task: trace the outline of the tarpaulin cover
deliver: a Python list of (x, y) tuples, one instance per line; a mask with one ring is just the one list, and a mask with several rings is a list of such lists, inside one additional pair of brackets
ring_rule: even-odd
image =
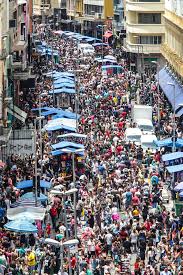
[(87, 135), (83, 134), (75, 133), (67, 133), (69, 134), (58, 135), (57, 138), (73, 137), (80, 138), (87, 138)]
[(12, 220), (21, 219), (25, 218), (35, 220), (43, 220), (45, 216), (46, 210), (45, 208), (35, 207), (19, 207), (15, 208), (8, 208), (7, 211), (7, 216), (8, 220)]
[(174, 173), (183, 171), (183, 164), (178, 165), (170, 166), (166, 167), (166, 169), (167, 169), (169, 173)]
[[(172, 138), (166, 138), (168, 139), (159, 140), (155, 140), (154, 143), (159, 147), (172, 147), (173, 145), (173, 143)], [(182, 147), (183, 147), (183, 139), (177, 138), (176, 143), (175, 141), (175, 145), (177, 148)]]
[(61, 89), (57, 88), (53, 90), (51, 90), (50, 89), (49, 94), (59, 94), (63, 93), (68, 94), (75, 94), (76, 92), (76, 90), (71, 88), (63, 87)]
[(162, 158), (163, 161), (169, 161), (180, 158), (183, 158), (183, 152), (173, 152), (175, 153), (171, 153), (163, 155)]
[[(183, 103), (183, 89), (173, 76), (171, 72), (166, 68), (164, 67), (165, 68), (161, 69), (156, 77), (159, 81), (159, 85), (160, 85), (167, 98), (171, 104), (173, 109), (174, 109), (174, 98), (175, 100), (175, 109), (176, 111), (179, 107), (179, 103)], [(169, 83), (172, 83), (172, 85), (167, 84)], [(174, 94), (175, 91), (175, 96)]]
[[(61, 154), (65, 154), (68, 152), (63, 152), (62, 149), (58, 150), (51, 151), (51, 154), (54, 156), (63, 155)], [(77, 149), (71, 147), (67, 147), (65, 148), (74, 153), (75, 153)], [(75, 154), (81, 155), (79, 156), (84, 156), (84, 151), (82, 152), (78, 152)]]
[[(24, 189), (29, 188), (33, 186), (33, 181), (32, 179), (30, 180), (26, 180), (19, 182), (16, 183), (16, 188), (20, 189)], [(40, 187), (43, 188), (48, 188), (48, 190), (51, 186), (51, 183), (47, 181), (43, 180), (40, 180)]]
[(74, 129), (75, 132), (76, 128), (76, 119), (61, 118), (57, 118), (57, 119), (50, 120), (44, 127), (43, 129), (47, 131), (53, 131), (50, 129), (52, 129), (56, 130), (65, 128), (66, 129), (71, 130), (69, 129)]
[(63, 141), (61, 142), (60, 142), (56, 144), (51, 145), (53, 149), (59, 149), (67, 147), (69, 147), (77, 149), (83, 149), (84, 147), (84, 145), (82, 144), (71, 142), (67, 141)]

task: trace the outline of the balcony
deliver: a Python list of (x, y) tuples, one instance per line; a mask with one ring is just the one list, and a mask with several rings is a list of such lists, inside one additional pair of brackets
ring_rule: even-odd
[(164, 0), (163, 0), (159, 2), (144, 2), (138, 1), (126, 0), (126, 8), (128, 11), (143, 12), (164, 12), (164, 4), (165, 6)]
[(27, 67), (27, 62), (22, 60), (24, 59), (21, 57), (14, 57), (13, 60), (13, 69), (16, 71), (21, 71), (21, 72), (25, 70)]
[(126, 22), (126, 26), (127, 32), (131, 33), (146, 34), (152, 34), (150, 35), (157, 34), (163, 34), (165, 32), (165, 28), (164, 25), (160, 24), (138, 24)]
[(158, 54), (160, 53), (161, 45), (162, 44), (155, 45), (157, 44), (136, 44), (130, 43), (127, 39), (125, 43), (125, 48), (130, 52), (137, 53), (141, 54), (141, 53), (146, 54), (155, 53), (153, 54)]

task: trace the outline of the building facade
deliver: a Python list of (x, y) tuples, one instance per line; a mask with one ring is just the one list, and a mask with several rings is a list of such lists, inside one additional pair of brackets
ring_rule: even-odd
[(169, 0), (165, 2), (165, 12), (164, 16), (165, 24), (165, 41), (161, 49), (162, 54), (165, 58), (168, 64), (177, 75), (179, 77), (183, 80), (183, 2), (180, 0), (172, 1), (174, 0)]
[(160, 62), (161, 56), (160, 51), (161, 45), (164, 41), (165, 32), (164, 19), (164, 0), (144, 0), (140, 1), (134, 0), (126, 0), (125, 4), (126, 28), (126, 37), (125, 46), (126, 50), (136, 56), (136, 65), (138, 68), (138, 70), (144, 70), (144, 67), (148, 65), (147, 63), (153, 60)]

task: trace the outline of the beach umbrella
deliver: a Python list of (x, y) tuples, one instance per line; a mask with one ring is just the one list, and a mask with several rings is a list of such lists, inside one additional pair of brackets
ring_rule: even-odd
[(37, 231), (37, 227), (33, 225), (31, 221), (26, 219), (17, 219), (19, 220), (14, 220), (9, 222), (4, 225), (4, 228), (10, 231), (16, 232), (19, 233), (36, 233)]

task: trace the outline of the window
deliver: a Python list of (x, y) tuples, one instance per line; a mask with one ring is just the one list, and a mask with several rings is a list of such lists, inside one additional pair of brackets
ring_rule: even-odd
[(139, 13), (138, 16), (138, 23), (141, 24), (161, 24), (161, 13)]
[(95, 13), (97, 13), (102, 14), (103, 12), (103, 7), (101, 6), (95, 5), (91, 5), (85, 4), (84, 6), (85, 14), (89, 15), (93, 15), (94, 17)]
[(140, 40), (139, 43), (142, 44), (152, 44), (156, 45), (157, 44), (161, 44), (162, 41), (162, 37), (160, 36), (140, 36), (139, 39)]

